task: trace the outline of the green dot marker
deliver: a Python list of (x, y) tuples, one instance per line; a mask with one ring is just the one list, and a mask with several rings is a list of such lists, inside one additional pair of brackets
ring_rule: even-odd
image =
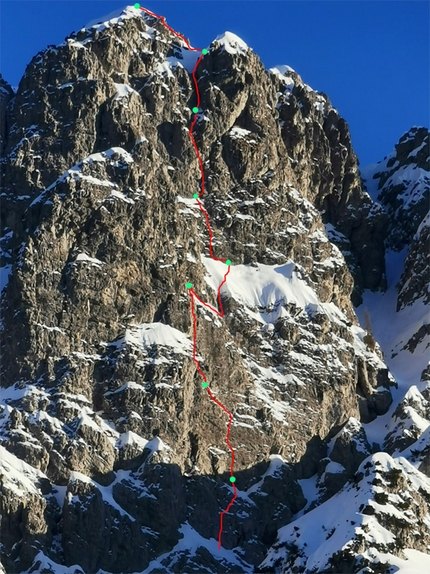
[(232, 265), (231, 264), (231, 260), (227, 259), (229, 260), (226, 260), (225, 264), (228, 266)]
[(203, 49), (202, 52), (203, 55), (207, 55), (208, 54), (208, 50), (207, 49)]
[(140, 4), (139, 3), (135, 3), (134, 6), (135, 9), (140, 9)]
[(207, 388), (209, 385), (209, 383), (207, 382), (203, 382), (202, 384), (202, 388)]
[(197, 107), (193, 107), (192, 109), (193, 113), (197, 113), (199, 112), (199, 108)]
[(187, 289), (191, 289), (193, 286), (193, 284), (189, 282), (187, 284), (186, 282), (186, 287)]
[(231, 476), (229, 480), (230, 480), (231, 483), (234, 483), (236, 480), (237, 479), (233, 476)]
[(199, 194), (196, 193), (192, 196), (196, 199), (200, 198), (199, 197)]

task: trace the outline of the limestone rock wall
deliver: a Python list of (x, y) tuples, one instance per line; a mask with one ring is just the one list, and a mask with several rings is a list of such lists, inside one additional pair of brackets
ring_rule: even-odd
[[(181, 572), (195, 564), (185, 553), (172, 570), (167, 557), (162, 565), (151, 562), (177, 545), (183, 528), (193, 528), (202, 538), (217, 538), (219, 508), (227, 506), (231, 493), (226, 481), (231, 456), (225, 444), (226, 418), (204, 395), (191, 353), (192, 326), (186, 282), (191, 281), (204, 300), (217, 308), (216, 280), (219, 270), (209, 263), (207, 226), (192, 197), (201, 187), (199, 167), (188, 131), (196, 99), (187, 49), (157, 19), (137, 15), (75, 33), (61, 46), (48, 48), (32, 59), (14, 97), (8, 89), (2, 168), (2, 244), (11, 275), (3, 293), (1, 445), (36, 473), (41, 485), (31, 500), (5, 481), (7, 506), (3, 516), (10, 533), (3, 547), (5, 567), (12, 568), (18, 549), (21, 570), (37, 562), (39, 549), (54, 562), (91, 571), (138, 571), (148, 567)], [(383, 235), (388, 219), (363, 190), (348, 129), (325, 95), (313, 91), (293, 70), (266, 70), (250, 48), (229, 52), (216, 40), (196, 70), (202, 106), (194, 133), (205, 169), (205, 195), (201, 198), (212, 224), (216, 256), (232, 260), (231, 280), (221, 295), (226, 318), (219, 320), (202, 306), (197, 308), (198, 353), (212, 389), (235, 416), (230, 439), (236, 450), (236, 481), (247, 495), (237, 501), (235, 513), (226, 519), (223, 544), (231, 553), (225, 563), (203, 553), (198, 560), (214, 570), (260, 563), (277, 533), (306, 503), (299, 481), (322, 471), (329, 441), (349, 420), (359, 436), (360, 424), (386, 412), (391, 401), (389, 376), (378, 347), (367, 348), (351, 302), (365, 288), (383, 288), (385, 279)], [(340, 481), (326, 474), (321, 483), (326, 496), (340, 488), (363, 459), (348, 442), (339, 437), (332, 462), (342, 460), (346, 470)], [(20, 527), (27, 504), (36, 509), (26, 537)]]

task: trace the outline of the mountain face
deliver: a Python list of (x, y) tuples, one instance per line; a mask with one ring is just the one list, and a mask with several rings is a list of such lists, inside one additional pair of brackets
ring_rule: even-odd
[[(430, 548), (430, 393), (428, 359), (428, 225), (429, 155), (428, 129), (412, 128), (385, 160), (360, 172), (347, 125), (324, 94), (312, 90), (288, 65), (266, 70), (254, 51), (229, 31), (214, 40), (194, 72), (201, 98), (193, 135), (203, 163), (205, 193), (200, 199), (211, 223), (214, 257), (210, 255), (207, 221), (193, 196), (201, 190), (201, 173), (190, 133), (197, 99), (192, 73), (201, 52), (194, 52), (158, 18), (132, 7), (72, 34), (64, 44), (44, 50), (30, 62), (16, 93), (0, 79), (2, 210), (2, 367), (0, 397), (1, 554), (4, 571), (74, 573), (163, 572), (386, 573), (405, 564), (425, 572)], [(233, 448), (237, 496), (223, 520), (222, 547), (218, 547), (219, 517), (232, 500), (226, 411), (210, 401), (193, 359), (194, 326), (187, 283), (215, 310), (224, 309), (223, 319), (202, 304), (195, 305), (197, 356), (214, 396), (233, 415), (229, 440)], [(230, 273), (218, 296), (227, 258), (231, 260)]]

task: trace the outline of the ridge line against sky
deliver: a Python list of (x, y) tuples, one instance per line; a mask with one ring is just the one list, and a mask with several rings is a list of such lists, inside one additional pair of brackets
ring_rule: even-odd
[[(190, 39), (192, 45), (206, 47), (217, 36), (227, 30), (239, 35), (261, 58), (266, 68), (281, 64), (288, 64), (314, 89), (326, 93), (334, 106), (350, 125), (353, 146), (362, 165), (378, 162), (390, 153), (402, 134), (415, 125), (429, 127), (430, 76), (429, 72), (430, 32), (429, 26), (430, 4), (425, 0), (287, 0), (221, 0), (151, 0), (140, 4), (150, 10), (164, 15), (170, 25)], [(0, 0), (0, 71), (8, 82), (17, 87), (26, 66), (36, 54), (50, 44), (60, 44), (67, 36), (83, 27), (87, 22), (134, 3), (114, 0)]]

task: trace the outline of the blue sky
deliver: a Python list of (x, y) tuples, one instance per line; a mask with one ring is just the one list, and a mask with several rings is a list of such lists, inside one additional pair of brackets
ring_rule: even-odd
[[(378, 161), (390, 152), (401, 135), (413, 125), (429, 126), (429, 51), (429, 2), (425, 0), (367, 0), (350, 0), (234, 1), (189, 0), (149, 1), (140, 3), (151, 10), (166, 17), (170, 26), (184, 34), (194, 46), (205, 47), (219, 34), (227, 30), (237, 33), (259, 55), (266, 67), (285, 63), (296, 70), (312, 88), (325, 92), (350, 126), (353, 145), (363, 166)], [(27, 64), (36, 53), (48, 45), (62, 42), (66, 36), (92, 20), (133, 2), (86, 0), (0, 0), (1, 35), (0, 70), (6, 80), (14, 86), (18, 84)]]

